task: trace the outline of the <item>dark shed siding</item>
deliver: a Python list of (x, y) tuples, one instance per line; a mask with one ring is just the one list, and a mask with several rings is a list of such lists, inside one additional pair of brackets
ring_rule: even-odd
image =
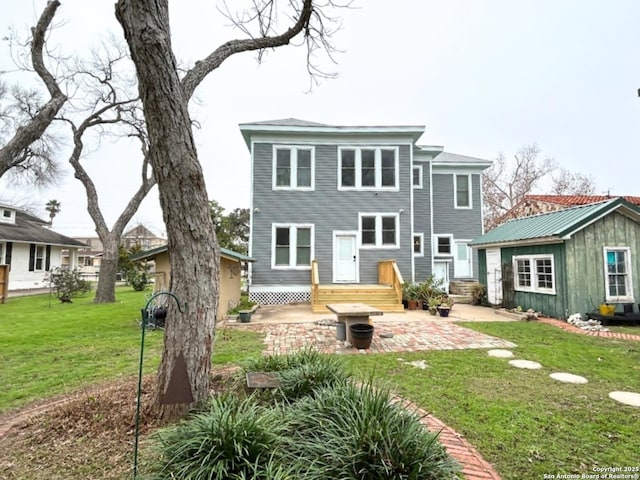
[(633, 288), (633, 292), (635, 303), (640, 303), (640, 225), (619, 213), (613, 213), (589, 225), (575, 234), (567, 243), (567, 276), (569, 285), (568, 308), (570, 313), (578, 313), (585, 314), (595, 309), (605, 298), (604, 246), (630, 247), (631, 251), (631, 257)]

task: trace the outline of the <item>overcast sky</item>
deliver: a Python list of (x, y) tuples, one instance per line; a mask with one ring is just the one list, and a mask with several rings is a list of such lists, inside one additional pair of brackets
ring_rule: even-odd
[[(324, 81), (309, 94), (303, 49), (291, 46), (270, 52), (260, 66), (251, 53), (230, 58), (200, 85), (190, 111), (201, 127), (194, 131), (210, 197), (229, 209), (249, 206), (249, 152), (238, 129), (239, 123), (292, 117), (334, 125), (426, 125), (426, 131), (419, 143), (444, 146), (447, 151), (493, 160), (501, 150), (509, 157), (524, 145), (536, 142), (545, 156), (553, 156), (562, 167), (594, 177), (600, 193), (640, 195), (639, 177), (640, 141), (640, 3), (636, 0), (446, 0), (356, 0), (356, 9), (341, 12), (343, 26), (333, 41), (343, 52), (336, 55), (337, 65), (322, 64), (339, 75), (336, 79)], [(216, 10), (214, 1), (173, 0), (171, 10), (173, 44), (178, 61), (190, 66), (224, 41), (240, 36)], [(141, 156), (136, 144), (105, 142), (83, 161), (95, 177), (104, 214), (110, 227), (137, 186)], [(110, 30), (122, 38), (122, 31), (113, 14), (114, 0), (63, 0), (56, 19), (63, 23), (50, 37), (66, 53), (83, 53)], [(86, 211), (85, 191), (69, 172), (59, 187), (44, 190), (12, 189), (6, 180), (0, 182), (0, 198), (26, 198), (38, 207), (55, 198), (62, 203), (62, 212), (54, 219), (54, 229), (68, 235), (94, 235), (94, 227)], [(4, 0), (0, 27), (25, 31), (34, 24), (46, 0)], [(141, 222), (159, 233), (165, 229), (154, 188), (131, 223)], [(6, 42), (0, 46), (0, 69), (10, 68)], [(66, 165), (67, 147), (59, 159)]]

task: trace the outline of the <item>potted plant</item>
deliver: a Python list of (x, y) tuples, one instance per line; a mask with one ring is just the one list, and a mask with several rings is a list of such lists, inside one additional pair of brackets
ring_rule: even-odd
[(427, 303), (428, 307), (428, 310), (431, 315), (436, 315), (438, 307), (440, 304), (440, 300), (439, 296), (434, 296), (429, 299)]
[(486, 293), (486, 289), (483, 284), (476, 282), (471, 286), (472, 303), (475, 305), (482, 305)]
[(412, 283), (407, 287), (406, 292), (408, 304), (408, 310), (417, 310), (420, 299), (420, 285), (416, 283)]
[(438, 307), (437, 308), (439, 313), (441, 317), (448, 317), (450, 311), (453, 305), (453, 301), (449, 296), (445, 294), (440, 297), (440, 302)]

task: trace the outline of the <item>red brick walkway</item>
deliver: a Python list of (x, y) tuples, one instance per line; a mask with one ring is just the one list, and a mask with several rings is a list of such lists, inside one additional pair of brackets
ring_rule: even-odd
[(636, 335), (618, 332), (592, 331), (585, 330), (577, 327), (564, 321), (545, 317), (540, 317), (539, 321), (562, 329), (566, 331), (585, 335), (630, 340), (640, 341), (640, 335)]

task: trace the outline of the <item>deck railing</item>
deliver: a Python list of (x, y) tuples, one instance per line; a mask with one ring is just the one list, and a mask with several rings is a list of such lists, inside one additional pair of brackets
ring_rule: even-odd
[(316, 304), (318, 300), (319, 278), (318, 261), (314, 259), (311, 263), (311, 304), (314, 305)]
[(379, 275), (378, 279), (378, 283), (392, 286), (395, 292), (397, 301), (398, 304), (402, 303), (402, 287), (404, 282), (400, 271), (395, 260), (383, 260), (378, 262), (378, 271)]

